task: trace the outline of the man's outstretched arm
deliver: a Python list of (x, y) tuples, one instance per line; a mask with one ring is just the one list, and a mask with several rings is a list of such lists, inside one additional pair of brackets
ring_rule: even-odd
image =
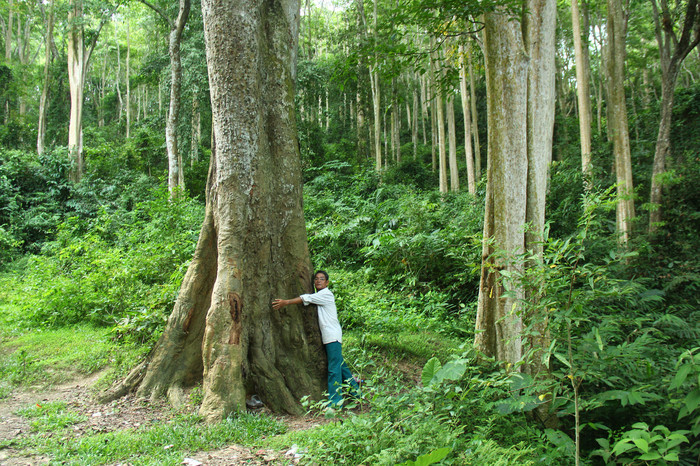
[(272, 303), (272, 305), (273, 309), (278, 310), (289, 305), (296, 304), (301, 304), (303, 303), (301, 297), (295, 297), (297, 298), (287, 299), (274, 299)]

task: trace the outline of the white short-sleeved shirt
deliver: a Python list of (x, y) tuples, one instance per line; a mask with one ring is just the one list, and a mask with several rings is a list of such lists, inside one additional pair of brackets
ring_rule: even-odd
[(322, 336), (322, 340), (325, 345), (336, 341), (342, 344), (342, 330), (337, 315), (337, 310), (333, 293), (327, 288), (325, 288), (313, 294), (304, 294), (300, 296), (304, 305), (316, 304), (320, 328)]

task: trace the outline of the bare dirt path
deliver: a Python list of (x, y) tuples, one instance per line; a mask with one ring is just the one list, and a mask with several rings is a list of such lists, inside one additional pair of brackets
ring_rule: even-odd
[[(100, 375), (96, 375), (85, 379), (78, 380), (48, 389), (38, 389), (14, 392), (10, 397), (0, 400), (0, 443), (30, 435), (31, 429), (28, 420), (16, 414), (18, 410), (55, 402), (64, 402), (71, 411), (85, 416), (86, 420), (73, 426), (75, 436), (126, 429), (133, 429), (165, 421), (173, 417), (173, 410), (164, 403), (154, 403), (128, 396), (107, 404), (100, 404), (95, 402), (91, 388)], [(236, 445), (229, 445), (222, 449), (192, 454), (183, 464), (211, 466), (290, 464), (294, 462), (293, 458), (285, 457), (286, 451), (278, 451), (259, 449), (252, 449)], [(49, 464), (50, 457), (32, 455), (11, 446), (7, 448), (0, 448), (0, 465), (14, 466), (39, 465)], [(289, 429), (305, 429), (324, 423), (322, 419), (285, 417), (281, 419), (287, 424)]]

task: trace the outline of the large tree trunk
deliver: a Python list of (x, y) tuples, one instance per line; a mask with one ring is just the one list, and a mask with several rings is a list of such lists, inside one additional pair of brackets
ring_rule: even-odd
[(244, 408), (247, 395), (256, 394), (275, 412), (302, 413), (299, 401), (305, 394), (319, 400), (325, 381), (325, 362), (315, 309), (295, 306), (274, 312), (271, 307), (272, 297), (297, 295), (311, 291), (311, 272), (302, 207), (302, 180), (294, 113), (294, 88), (299, 5), (297, 0), (284, 0), (272, 3), (258, 0), (220, 2), (208, 0), (202, 4), (215, 138), (208, 183), (206, 215), (196, 250), (165, 331), (147, 363), (135, 370), (108, 398), (138, 388), (138, 395), (156, 397), (166, 395), (176, 403), (185, 388), (202, 380), (204, 396), (200, 414), (212, 422)]
[(573, 34), (575, 50), (576, 71), (577, 81), (577, 90), (581, 152), (582, 170), (587, 187), (590, 187), (591, 169), (591, 103), (589, 74), (590, 70), (588, 47), (588, 29), (586, 26), (582, 32), (578, 0), (571, 0)]
[(660, 110), (660, 121), (655, 150), (650, 195), (650, 203), (652, 207), (650, 214), (648, 231), (652, 234), (656, 232), (662, 220), (662, 183), (661, 179), (666, 170), (666, 160), (670, 150), (670, 137), (675, 86), (682, 63), (687, 56), (700, 42), (700, 13), (697, 0), (688, 0), (679, 39), (673, 29), (674, 25), (666, 2), (661, 2), (662, 11), (660, 16), (656, 0), (651, 0), (653, 11), (656, 38), (659, 46), (659, 51), (662, 74), (662, 94)]
[[(515, 292), (504, 297), (504, 272), (520, 272), (529, 265), (518, 258), (528, 250), (538, 254), (544, 222), (544, 207), (548, 164), (551, 159), (554, 112), (554, 45), (556, 4), (554, 0), (535, 0), (528, 2), (528, 16), (521, 23), (499, 12), (485, 14), (485, 46), (488, 117), (488, 149), (487, 186), (481, 278), (477, 313), (475, 345), (480, 351), (499, 360), (514, 364), (522, 359), (525, 339), (521, 333), (525, 324), (519, 305), (526, 294), (521, 285), (515, 281), (508, 284)], [(530, 345), (541, 349), (546, 339), (546, 330), (540, 329), (540, 334), (529, 341)], [(532, 372), (540, 370), (536, 363), (531, 362), (525, 369)], [(528, 222), (532, 226), (526, 231), (524, 227)]]
[(626, 52), (625, 44), (627, 28), (629, 1), (627, 0), (624, 5), (618, 0), (608, 0), (608, 16), (607, 31), (608, 35), (607, 76), (609, 117), (608, 121), (610, 133), (613, 144), (617, 185), (617, 228), (620, 243), (626, 246), (630, 238), (632, 223), (635, 216), (633, 180), (632, 175), (627, 109), (624, 84)]

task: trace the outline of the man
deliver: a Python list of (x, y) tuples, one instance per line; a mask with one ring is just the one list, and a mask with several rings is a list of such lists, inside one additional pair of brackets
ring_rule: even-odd
[(306, 306), (310, 304), (315, 304), (317, 308), (320, 329), (328, 360), (328, 391), (331, 408), (340, 408), (343, 402), (341, 387), (343, 382), (348, 383), (353, 387), (355, 394), (359, 394), (359, 387), (342, 357), (342, 330), (337, 317), (337, 312), (334, 295), (328, 288), (329, 277), (327, 272), (320, 270), (314, 274), (314, 285), (317, 291), (312, 294), (304, 294), (298, 297), (290, 299), (274, 299), (272, 305), (273, 309), (278, 310), (291, 304), (302, 304)]

